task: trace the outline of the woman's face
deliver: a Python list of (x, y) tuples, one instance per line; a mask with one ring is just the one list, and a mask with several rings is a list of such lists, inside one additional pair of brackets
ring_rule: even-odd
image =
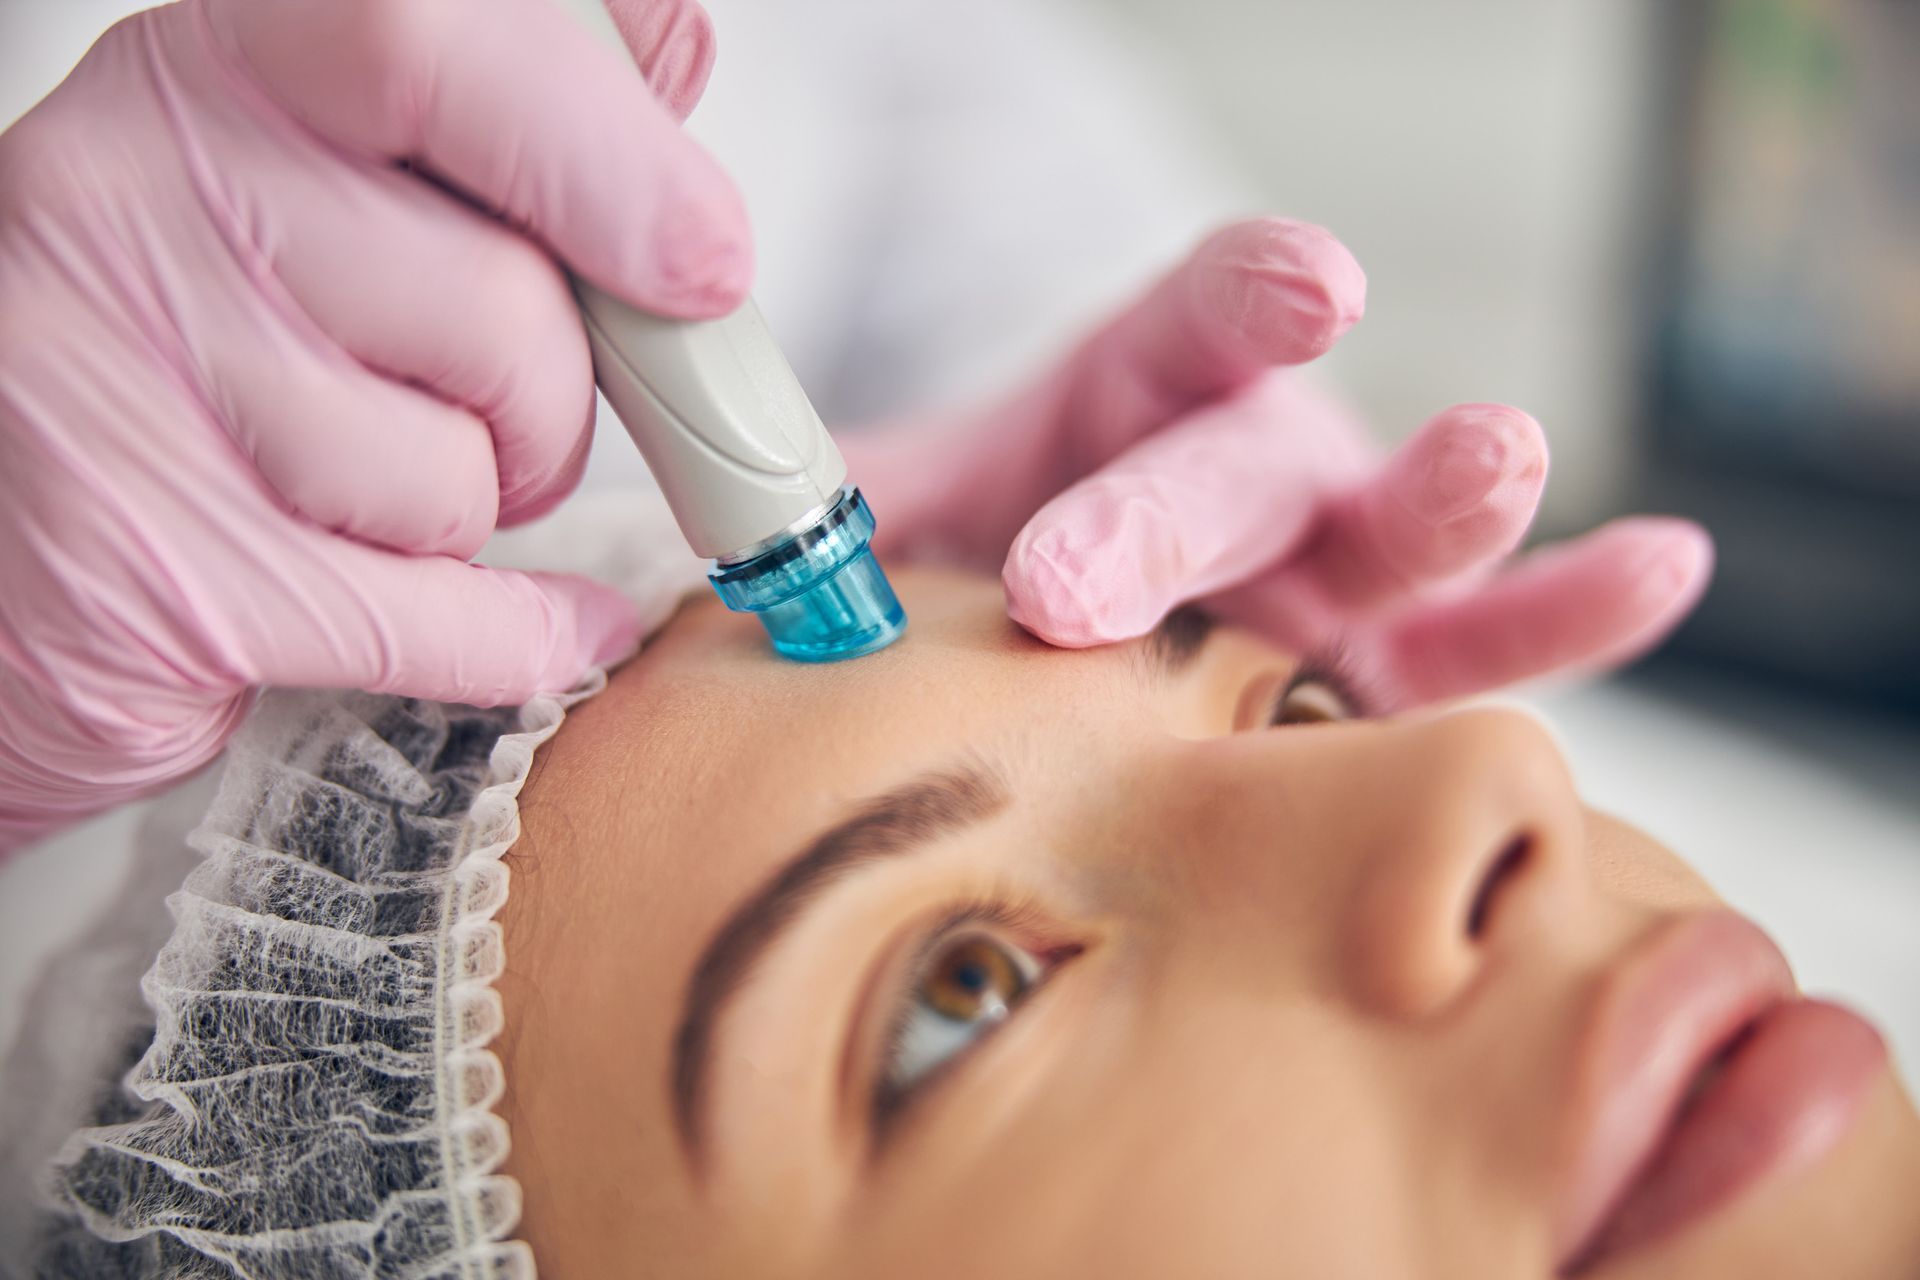
[(1634, 831), (1580, 806), (1553, 742), (1530, 718), (1495, 709), (1343, 723), (1338, 687), (1296, 660), (1240, 633), (1176, 624), (1155, 639), (1093, 652), (1051, 651), (1011, 627), (991, 580), (916, 572), (898, 579), (912, 630), (885, 653), (825, 668), (775, 662), (753, 620), (694, 603), (566, 725), (527, 788), (508, 912), (508, 1113), (530, 1240), (545, 1275), (718, 1277), (1471, 1276), (1912, 1276), (1920, 1261), (1920, 1128), (1866, 1028), (1829, 1008), (1790, 1001), (1778, 957), (1671, 856)]

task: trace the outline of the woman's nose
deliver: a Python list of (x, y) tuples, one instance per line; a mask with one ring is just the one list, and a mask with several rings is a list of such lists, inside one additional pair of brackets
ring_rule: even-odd
[(1516, 712), (1487, 708), (1403, 723), (1337, 725), (1275, 729), (1241, 746), (1230, 768), (1241, 775), (1216, 802), (1240, 810), (1219, 828), (1226, 840), (1253, 841), (1255, 846), (1219, 850), (1243, 870), (1256, 858), (1270, 862), (1254, 880), (1287, 897), (1286, 917), (1313, 940), (1305, 957), (1319, 969), (1317, 985), (1337, 989), (1371, 1015), (1414, 1020), (1441, 1012), (1466, 992), (1497, 957), (1523, 953), (1580, 910), (1585, 881), (1581, 808), (1558, 749), (1536, 720)]

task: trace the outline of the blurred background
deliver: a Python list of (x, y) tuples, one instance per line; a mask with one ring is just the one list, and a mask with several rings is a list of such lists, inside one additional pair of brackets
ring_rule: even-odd
[[(738, 176), (757, 224), (761, 303), (830, 421), (884, 418), (917, 403), (981, 395), (1034, 367), (1224, 217), (1271, 211), (1326, 224), (1370, 273), (1369, 313), (1326, 368), (1390, 441), (1457, 400), (1511, 401), (1541, 419), (1555, 455), (1541, 537), (1561, 535), (1631, 510), (1675, 511), (1706, 522), (1719, 543), (1720, 573), (1699, 613), (1658, 657), (1598, 686), (1533, 695), (1562, 734), (1588, 797), (1664, 837), (1783, 940), (1810, 988), (1851, 998), (1891, 1029), (1911, 1078), (1920, 1081), (1920, 75), (1920, 5), (1882, 0), (1076, 0), (808, 0), (712, 0), (721, 60), (692, 126)], [(25, 111), (129, 4), (116, 0), (0, 0), (0, 122)], [(60, 910), (79, 865), (108, 879), (126, 815), (20, 859), (0, 877), (0, 938), (56, 940), (75, 927)], [(638, 460), (617, 432), (602, 433), (594, 483), (631, 473)], [(0, 1038), (10, 1033), (26, 965), (0, 971)]]

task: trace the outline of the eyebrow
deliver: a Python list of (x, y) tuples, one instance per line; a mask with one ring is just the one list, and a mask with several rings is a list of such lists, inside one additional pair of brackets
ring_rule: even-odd
[(1197, 605), (1189, 604), (1170, 611), (1146, 638), (1146, 653), (1161, 678), (1169, 678), (1179, 675), (1202, 650), (1215, 627), (1214, 619)]
[(688, 984), (673, 1050), (672, 1087), (675, 1120), (683, 1146), (698, 1164), (703, 1104), (710, 1073), (714, 1033), (729, 1001), (758, 963), (819, 893), (848, 874), (873, 863), (912, 854), (935, 839), (980, 822), (1004, 806), (1008, 791), (994, 775), (978, 768), (923, 777), (868, 801), (859, 813), (820, 834), (726, 919), (705, 948)]
[[(810, 903), (835, 882), (870, 864), (912, 854), (936, 839), (980, 822), (1004, 807), (1009, 793), (996, 774), (978, 767), (924, 776), (868, 801), (857, 814), (819, 834), (725, 919), (704, 948), (687, 985), (672, 1052), (671, 1087), (675, 1123), (682, 1146), (696, 1169), (700, 1162), (703, 1114), (716, 1031), (733, 996)], [(1180, 674), (1200, 652), (1215, 627), (1212, 618), (1191, 604), (1171, 611), (1145, 639), (1144, 652), (1150, 674), (1168, 680)]]

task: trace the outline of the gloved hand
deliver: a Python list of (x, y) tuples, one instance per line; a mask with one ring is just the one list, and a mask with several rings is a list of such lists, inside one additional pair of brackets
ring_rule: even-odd
[(481, 20), (463, 0), (190, 0), (134, 16), (107, 33), (61, 87), (0, 138), (0, 850), (190, 772), (217, 752), (262, 684), (341, 686), (484, 704), (518, 702), (632, 646), (638, 623), (622, 597), (586, 580), (488, 570), (466, 564), (494, 527), (543, 513), (574, 486), (585, 461), (594, 398), (588, 347), (558, 260), (639, 308), (684, 318), (725, 314), (743, 297), (752, 263), (744, 213), (728, 178), (677, 126), (703, 87), (712, 55), (706, 18), (693, 3), (615, 0), (611, 7), (652, 87), (548, 0), (492, 0)]
[(1290, 369), (1326, 351), (1362, 314), (1365, 278), (1346, 250), (1322, 229), (1272, 218), (1228, 227), (1036, 384), (1006, 400), (925, 428), (842, 437), (841, 444), (882, 518), (882, 549), (1003, 566), (1009, 613), (1032, 633), (1056, 645), (1079, 648), (1145, 634), (1174, 606), (1195, 600), (1302, 653), (1337, 642), (1379, 711), (1468, 694), (1545, 673), (1618, 664), (1650, 647), (1694, 605), (1711, 571), (1711, 546), (1703, 530), (1679, 519), (1629, 518), (1508, 565), (1544, 488), (1548, 456), (1538, 424), (1519, 410), (1490, 404), (1447, 408), (1384, 461), (1351, 411)]

